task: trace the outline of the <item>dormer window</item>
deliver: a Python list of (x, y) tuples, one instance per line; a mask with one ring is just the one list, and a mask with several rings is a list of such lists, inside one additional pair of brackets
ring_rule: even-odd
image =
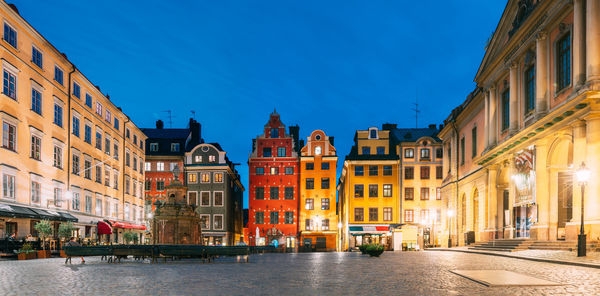
[(272, 128), (271, 131), (271, 138), (279, 138), (279, 130), (276, 128)]
[(154, 151), (154, 152), (158, 151), (158, 143), (150, 143), (150, 151)]
[(369, 131), (369, 139), (378, 139), (378, 132), (377, 128), (370, 128)]
[(195, 162), (202, 162), (202, 156), (198, 155), (196, 155), (194, 159)]
[(179, 152), (180, 148), (180, 144), (178, 143), (171, 143), (171, 152)]
[(210, 155), (209, 158), (209, 162), (215, 162), (216, 158), (214, 155)]

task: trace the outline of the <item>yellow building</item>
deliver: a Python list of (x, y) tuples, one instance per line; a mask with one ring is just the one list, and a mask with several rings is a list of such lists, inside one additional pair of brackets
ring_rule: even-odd
[(18, 239), (30, 234), (37, 235), (32, 225), (43, 219), (54, 221), (57, 228), (60, 222), (73, 221), (77, 227), (76, 236), (82, 238), (96, 238), (96, 222), (112, 224), (113, 230), (112, 241), (122, 241), (122, 233), (128, 229), (142, 233), (143, 213), (142, 185), (144, 180), (143, 168), (145, 136), (118, 107), (91, 82), (58, 50), (23, 19), (14, 6), (0, 1), (0, 11), (3, 21), (3, 36), (0, 42), (0, 55), (2, 59), (3, 91), (0, 97), (0, 120), (2, 124), (2, 147), (0, 151), (0, 174), (2, 179), (0, 201), (0, 238), (15, 232)]
[(314, 130), (307, 139), (306, 145), (301, 150), (301, 163), (300, 174), (301, 178), (300, 199), (300, 235), (301, 247), (313, 249), (319, 251), (336, 251), (337, 237), (336, 190), (335, 184), (337, 169), (337, 155), (333, 143), (333, 137), (326, 136), (322, 130)]
[[(435, 125), (431, 125), (427, 128), (419, 128), (399, 129), (394, 126), (390, 129), (397, 149), (397, 154), (401, 156), (400, 166), (401, 176), (402, 216), (402, 241), (408, 249), (415, 248), (417, 244), (421, 249), (427, 246), (433, 246), (440, 245), (442, 232), (441, 218), (442, 204), (440, 190), (443, 176), (442, 169), (443, 152), (441, 140), (437, 136), (438, 130)], [(417, 231), (407, 231), (411, 228)]]
[[(450, 155), (444, 163), (444, 172), (449, 172), (444, 182), (443, 198), (454, 215), (445, 223), (453, 239), (452, 245), (464, 245), (463, 234), (473, 231), (477, 242), (500, 238), (518, 238), (548, 241), (566, 241), (575, 244), (583, 216), (588, 241), (600, 241), (600, 183), (596, 182), (600, 173), (600, 103), (600, 23), (600, 11), (598, 1), (522, 1), (510, 0), (489, 43), (475, 78), (478, 87), (461, 106), (453, 111), (440, 135)], [(580, 183), (576, 176), (583, 162), (592, 175), (587, 183)]]
[(379, 243), (385, 245), (387, 249), (392, 249), (392, 238), (391, 229), (400, 222), (399, 169), (399, 159), (389, 131), (372, 127), (367, 130), (356, 131), (354, 144), (349, 155), (345, 159), (344, 164), (338, 185), (338, 209), (341, 228), (339, 235), (339, 250), (348, 250), (367, 243)]

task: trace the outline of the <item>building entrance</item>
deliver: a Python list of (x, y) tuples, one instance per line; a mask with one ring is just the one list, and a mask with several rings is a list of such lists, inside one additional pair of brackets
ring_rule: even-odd
[(565, 239), (565, 227), (566, 223), (570, 221), (573, 217), (573, 207), (572, 203), (573, 199), (573, 177), (572, 173), (568, 172), (559, 172), (558, 175), (558, 218), (557, 224), (558, 230), (558, 239)]
[(530, 230), (533, 220), (533, 214), (534, 205), (523, 205), (521, 206), (514, 207), (514, 213), (515, 237), (518, 238), (530, 238)]

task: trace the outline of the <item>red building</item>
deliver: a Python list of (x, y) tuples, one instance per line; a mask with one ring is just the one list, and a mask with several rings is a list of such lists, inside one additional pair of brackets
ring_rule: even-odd
[(146, 161), (144, 165), (145, 175), (145, 183), (144, 188), (146, 203), (146, 217), (156, 209), (155, 203), (167, 201), (165, 196), (166, 192), (165, 187), (171, 184), (174, 177), (173, 170), (177, 167), (180, 171), (178, 178), (181, 182), (185, 182), (184, 171), (184, 153), (203, 141), (201, 135), (201, 125), (196, 120), (190, 119), (188, 128), (164, 128), (164, 124), (160, 119), (156, 123), (156, 128), (143, 128), (142, 130), (148, 138), (146, 141)]
[(251, 245), (275, 244), (280, 245), (284, 244), (289, 248), (295, 248), (297, 239), (299, 210), (299, 150), (303, 145), (299, 142), (299, 126), (290, 126), (287, 134), (285, 125), (281, 122), (279, 114), (274, 111), (270, 116), (268, 123), (264, 127), (263, 134), (253, 140), (252, 153), (248, 161), (249, 167), (249, 214), (248, 231), (249, 241)]

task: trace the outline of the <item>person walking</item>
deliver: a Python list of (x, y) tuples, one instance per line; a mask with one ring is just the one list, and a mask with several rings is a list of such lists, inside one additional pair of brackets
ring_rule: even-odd
[[(75, 237), (71, 237), (69, 242), (67, 242), (66, 246), (71, 246), (76, 247), (81, 246), (75, 239)], [(82, 255), (81, 257), (81, 263), (85, 263), (85, 261)]]

